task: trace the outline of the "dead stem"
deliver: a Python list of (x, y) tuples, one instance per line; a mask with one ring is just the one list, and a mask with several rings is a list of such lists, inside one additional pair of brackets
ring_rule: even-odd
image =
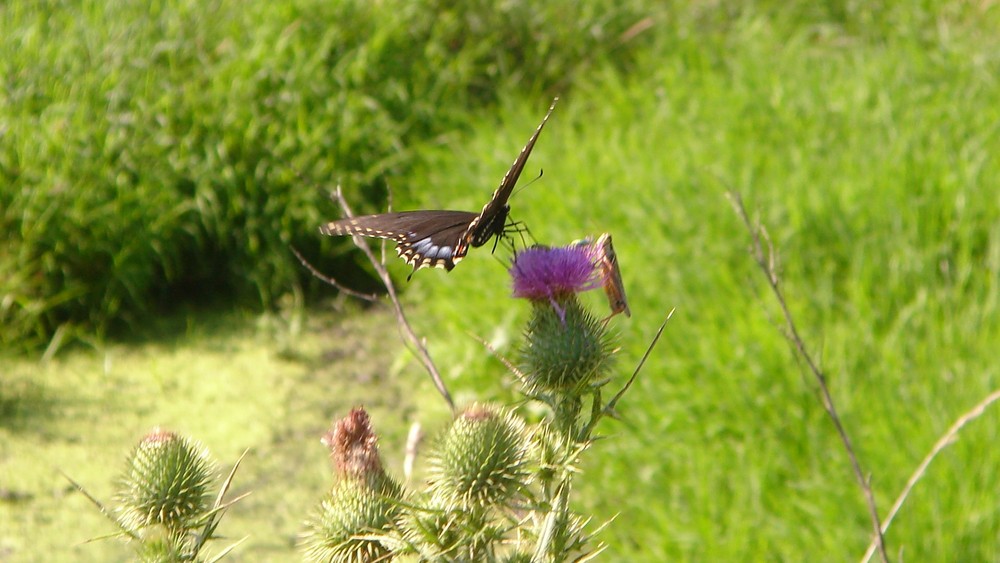
[[(765, 275), (769, 285), (778, 302), (785, 320), (785, 335), (799, 356), (804, 359), (810, 371), (816, 378), (820, 391), (823, 406), (835, 428), (847, 453), (856, 479), (863, 492), (872, 521), (874, 542), (884, 563), (889, 561), (877, 508), (868, 477), (864, 475), (849, 437), (839, 417), (827, 384), (825, 375), (809, 353), (798, 331), (781, 289), (776, 264), (777, 259), (775, 250), (765, 228), (758, 223), (754, 224), (747, 214), (740, 195), (734, 191), (729, 191), (728, 196), (737, 213), (743, 221), (751, 236), (751, 253), (754, 259)], [(767, 244), (767, 252), (763, 249)]]
[[(925, 473), (927, 468), (933, 460), (942, 450), (953, 442), (958, 433), (966, 424), (982, 415), (988, 406), (1000, 399), (1000, 390), (995, 390), (971, 409), (959, 417), (937, 441), (908, 480), (904, 488), (890, 510), (881, 528), (884, 535), (892, 521), (913, 488)], [(867, 563), (878, 546), (872, 541), (862, 559), (862, 563)]]
[[(364, 252), (386, 288), (394, 307), (394, 311), (399, 328), (407, 341), (411, 345), (410, 349), (420, 361), (430, 376), (437, 390), (442, 396), (451, 410), (455, 410), (454, 402), (443, 381), (440, 374), (428, 352), (424, 340), (417, 336), (408, 321), (398, 297), (394, 284), (384, 264), (384, 245), (382, 251), (383, 259), (379, 260), (360, 235), (354, 235), (352, 239), (356, 246)], [(364, 294), (345, 287), (332, 278), (324, 275), (306, 261), (296, 249), (292, 248), (293, 252), (304, 266), (317, 278), (352, 296), (371, 302), (376, 301), (378, 297), (373, 294)], [(336, 200), (347, 217), (354, 217), (339, 185), (331, 198)]]

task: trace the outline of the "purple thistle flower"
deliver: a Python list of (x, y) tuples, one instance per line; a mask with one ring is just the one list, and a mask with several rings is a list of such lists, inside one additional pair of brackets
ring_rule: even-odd
[(557, 299), (569, 296), (601, 286), (603, 281), (594, 252), (589, 246), (571, 245), (566, 247), (551, 248), (538, 246), (524, 250), (516, 255), (510, 270), (513, 282), (513, 296), (536, 301), (550, 301), (555, 305)]

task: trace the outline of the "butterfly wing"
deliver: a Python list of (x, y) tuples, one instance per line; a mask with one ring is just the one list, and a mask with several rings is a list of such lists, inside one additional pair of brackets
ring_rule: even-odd
[(474, 212), (441, 210), (425, 210), (388, 213), (347, 218), (325, 224), (320, 227), (320, 233), (331, 236), (356, 235), (393, 240), (397, 243), (396, 253), (416, 270), (425, 267), (438, 267), (450, 271), (467, 254), (468, 246), (461, 248), (460, 241), (470, 224), (477, 216)]
[(624, 313), (627, 318), (631, 316), (616, 254), (614, 250), (610, 233), (605, 233), (598, 238), (592, 248), (596, 249), (603, 278), (603, 286), (609, 302), (613, 316), (619, 313)]
[(543, 119), (502, 180), (500, 185), (479, 214), (472, 212), (441, 210), (410, 211), (362, 216), (330, 222), (320, 227), (320, 233), (331, 236), (356, 235), (393, 240), (397, 243), (396, 253), (416, 270), (425, 267), (439, 267), (450, 271), (467, 253), (470, 247), (480, 247), (493, 237), (503, 235), (509, 208), (507, 202), (534, 146), (558, 99), (556, 97)]
[(532, 150), (541, 132), (559, 99), (555, 97), (547, 113), (502, 180), (498, 188), (479, 214), (471, 221), (462, 237), (457, 249), (464, 255), (467, 251), (469, 246), (476, 247), (482, 246), (493, 237), (501, 235), (504, 229), (509, 209), (508, 200), (524, 168)]

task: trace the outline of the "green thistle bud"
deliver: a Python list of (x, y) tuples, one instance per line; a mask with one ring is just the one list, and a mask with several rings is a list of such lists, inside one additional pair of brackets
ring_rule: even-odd
[(392, 558), (391, 548), (378, 537), (392, 528), (399, 512), (397, 501), (401, 493), (400, 487), (388, 477), (384, 479), (381, 487), (372, 487), (372, 483), (362, 480), (342, 479), (321, 502), (313, 517), (306, 522), (306, 532), (302, 535), (305, 560), (320, 562), (352, 562), (387, 561)]
[(125, 472), (119, 481), (120, 523), (129, 530), (140, 532), (145, 528), (162, 526), (163, 533), (172, 536), (181, 531), (197, 525), (196, 521), (210, 509), (210, 489), (215, 469), (205, 449), (197, 443), (170, 432), (156, 429), (142, 439), (128, 458)]
[(580, 393), (609, 367), (612, 350), (612, 346), (604, 324), (584, 310), (574, 295), (560, 299), (556, 307), (544, 302), (533, 303), (532, 314), (525, 332), (525, 340), (521, 349), (521, 368), (526, 376), (529, 394), (549, 392), (567, 392)]
[(528, 478), (526, 463), (528, 443), (524, 423), (512, 414), (498, 407), (473, 405), (457, 418), (438, 444), (430, 459), (431, 490), (444, 506), (483, 507), (500, 504), (510, 499), (525, 486)]

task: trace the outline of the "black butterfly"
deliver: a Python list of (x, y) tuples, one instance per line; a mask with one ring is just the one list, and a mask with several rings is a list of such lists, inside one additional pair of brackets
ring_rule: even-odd
[(330, 222), (320, 227), (320, 232), (325, 235), (357, 235), (394, 240), (397, 244), (396, 253), (416, 270), (425, 267), (440, 267), (450, 271), (467, 253), (470, 247), (481, 247), (494, 237), (499, 240), (504, 234), (510, 207), (507, 202), (524, 167), (536, 141), (557, 102), (555, 98), (547, 113), (502, 180), (499, 187), (480, 213), (448, 210), (424, 210), (399, 212), (362, 216)]

